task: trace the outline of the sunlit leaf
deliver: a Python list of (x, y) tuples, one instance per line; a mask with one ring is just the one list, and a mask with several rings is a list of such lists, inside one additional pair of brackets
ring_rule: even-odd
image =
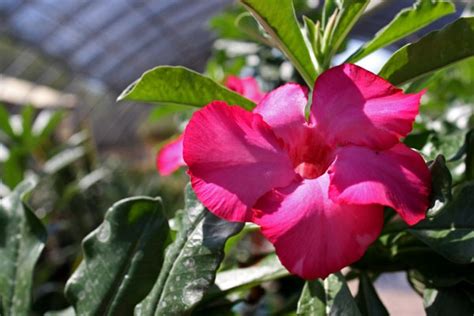
[(212, 214), (199, 203), (189, 184), (186, 189), (186, 204), (181, 223), (181, 228), (176, 237), (175, 241), (167, 248), (164, 264), (152, 290), (147, 297), (135, 310), (136, 315), (150, 316), (155, 315), (181, 315), (189, 313), (203, 297), (206, 291), (214, 281), (217, 270), (224, 256), (224, 246), (227, 239), (240, 231), (243, 227), (243, 223), (232, 223), (221, 219)]
[(281, 0), (277, 1), (267, 0), (241, 0), (245, 7), (252, 13), (279, 48), (293, 64), (310, 87), (313, 87), (317, 74), (315, 60), (311, 50), (301, 31), (300, 26), (296, 18), (292, 0)]
[(455, 12), (455, 8), (453, 4), (448, 1), (442, 1), (422, 0), (414, 4), (413, 7), (407, 8), (399, 12), (388, 25), (375, 34), (375, 35), (371, 40), (366, 43), (347, 59), (347, 62), (356, 62), (376, 50), (391, 44), (413, 33), (434, 21), (448, 14)]
[(219, 100), (224, 101), (232, 105), (238, 105), (247, 109), (251, 109), (256, 106), (252, 101), (228, 89), (209, 78), (198, 73), (183, 67), (160, 66), (146, 72), (135, 82), (125, 89), (117, 100), (123, 100), (147, 102), (162, 104), (172, 104), (198, 107), (202, 107), (213, 101)]
[(100, 226), (84, 239), (83, 244), (84, 259), (67, 283), (66, 290), (66, 295), (78, 315), (132, 315), (134, 306), (140, 302), (151, 289), (163, 263), (164, 250), (169, 240), (169, 231), (168, 222), (164, 215), (161, 200), (142, 197), (137, 197), (123, 200), (115, 204), (107, 211), (104, 221)]
[(349, 33), (352, 28), (364, 11), (369, 2), (368, 0), (342, 0), (340, 1), (336, 1), (336, 9), (338, 10), (334, 26), (330, 32), (328, 39), (330, 43), (327, 43), (328, 49), (326, 50), (331, 57), (334, 54), (343, 42)]
[(407, 45), (396, 51), (383, 67), (379, 74), (395, 85), (399, 85), (427, 74), (474, 55), (474, 17), (468, 17), (466, 18), (461, 18), (445, 27), (441, 30), (430, 33), (418, 41)]

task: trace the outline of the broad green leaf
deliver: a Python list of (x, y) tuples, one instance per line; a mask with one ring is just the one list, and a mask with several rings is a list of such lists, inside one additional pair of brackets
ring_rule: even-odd
[(379, 75), (383, 77), (396, 86), (415, 79), (439, 69), (469, 57), (474, 56), (474, 17), (468, 17), (466, 18), (461, 18), (445, 27), (441, 30), (430, 33), (418, 41), (407, 45), (396, 51), (383, 67)]
[(356, 303), (346, 283), (344, 276), (340, 273), (336, 273), (328, 276), (324, 281), (320, 279), (306, 282), (304, 287), (298, 304), (297, 313), (299, 315), (312, 315), (316, 316), (331, 315), (349, 315), (361, 315)]
[(174, 242), (167, 248), (164, 264), (153, 288), (147, 297), (135, 310), (135, 315), (182, 315), (189, 314), (193, 308), (203, 297), (206, 291), (214, 281), (217, 270), (224, 256), (224, 245), (228, 238), (238, 233), (243, 227), (243, 223), (232, 223), (220, 219), (211, 213), (200, 204), (189, 184), (185, 192), (186, 207), (181, 222), (181, 228)]
[(107, 212), (103, 223), (83, 240), (83, 260), (66, 285), (66, 296), (74, 307), (77, 315), (132, 315), (134, 306), (140, 302), (151, 289), (163, 263), (164, 251), (169, 239), (169, 231), (168, 222), (164, 215), (161, 200), (143, 197), (136, 197), (123, 200), (112, 206)]
[(378, 32), (375, 35), (371, 40), (366, 43), (347, 59), (347, 62), (355, 62), (375, 51), (381, 48), (391, 44), (413, 33), (434, 21), (448, 14), (455, 12), (455, 8), (453, 4), (448, 1), (442, 1), (422, 0), (415, 3), (412, 8), (407, 8), (399, 12), (390, 23)]
[(215, 81), (198, 73), (183, 67), (165, 66), (160, 66), (146, 72), (136, 81), (126, 88), (118, 98), (119, 101), (123, 100), (147, 102), (151, 102), (159, 104), (172, 104), (198, 107), (202, 107), (216, 100), (224, 101), (232, 105), (238, 105), (247, 109), (251, 109), (255, 107), (255, 103), (215, 82)]
[(408, 230), (434, 250), (453, 262), (461, 264), (468, 264), (474, 262), (474, 214), (473, 210), (474, 200), (474, 182), (470, 182), (460, 189), (459, 193), (440, 211), (438, 216), (426, 219)]
[(150, 113), (147, 119), (151, 122), (157, 121), (172, 114), (179, 112), (183, 112), (191, 110), (189, 106), (173, 104), (162, 104), (164, 105), (159, 105), (154, 107)]
[(0, 200), (0, 314), (5, 316), (28, 315), (30, 311), (31, 291), (34, 267), (44, 247), (46, 239), (46, 231), (40, 220), (34, 214), (22, 201), (24, 195), (31, 191), (34, 186), (33, 181), (24, 181), (9, 195)]
[(355, 299), (360, 310), (363, 315), (370, 316), (389, 316), (388, 312), (379, 297), (371, 281), (366, 273), (362, 273), (359, 279), (359, 286), (357, 295)]
[(452, 181), (452, 177), (448, 168), (446, 165), (446, 161), (443, 155), (438, 155), (429, 165), (430, 170), (432, 179), (432, 186), (430, 198), (430, 207), (429, 214), (430, 216), (437, 213), (446, 203), (452, 199), (451, 189)]
[(309, 87), (313, 87), (317, 75), (316, 62), (309, 45), (305, 40), (300, 28), (300, 26), (296, 18), (292, 0), (281, 0), (277, 1), (269, 0), (240, 0), (244, 5), (254, 16), (273, 40), (281, 51), (285, 54), (299, 72)]
[(431, 288), (425, 289), (423, 294), (424, 298), (424, 303), (426, 314), (428, 316), (442, 316), (447, 315), (466, 316), (470, 316), (474, 315), (474, 303), (470, 301), (468, 296), (463, 291), (457, 287), (451, 287), (453, 288), (429, 289)]
[(370, 0), (342, 0), (336, 1), (338, 13), (337, 13), (336, 20), (334, 26), (330, 29), (324, 31), (330, 32), (328, 40), (330, 41), (326, 45), (327, 49), (322, 49), (328, 53), (328, 56), (333, 56), (342, 43), (349, 33), (364, 11)]

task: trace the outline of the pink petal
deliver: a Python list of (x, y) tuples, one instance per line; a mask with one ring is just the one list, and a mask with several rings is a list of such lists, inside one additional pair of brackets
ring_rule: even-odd
[(366, 148), (354, 146), (345, 147), (339, 150), (335, 161), (329, 170), (331, 178), (330, 196), (335, 202), (355, 204), (380, 204), (394, 208), (408, 224), (413, 225), (423, 219), (429, 203), (428, 199), (431, 185), (431, 178), (429, 170), (422, 157), (416, 152), (402, 144), (398, 144), (391, 149), (379, 152)]
[(368, 247), (379, 235), (383, 225), (383, 207), (376, 205), (363, 206), (349, 205), (340, 205), (333, 202), (328, 198), (329, 175), (325, 174), (319, 178), (294, 182), (289, 187), (269, 192), (257, 202), (254, 221), (261, 226), (262, 232), (275, 246), (277, 255), (284, 266), (292, 273), (306, 279), (324, 278), (331, 273), (335, 272), (356, 261), (363, 255)]
[(178, 138), (170, 142), (162, 147), (157, 156), (157, 160), (156, 160), (158, 172), (163, 176), (166, 176), (171, 174), (181, 167), (186, 165), (183, 158), (183, 135), (180, 135)]
[(192, 185), (198, 198), (211, 212), (225, 219), (233, 221), (249, 221), (252, 216), (252, 207), (259, 197), (274, 187), (284, 186), (290, 183), (295, 176), (290, 160), (287, 154), (280, 146), (270, 127), (263, 121), (261, 116), (234, 106), (229, 106), (222, 102), (214, 102), (194, 114), (185, 131), (184, 142), (184, 158), (189, 168)]
[(244, 78), (240, 78), (235, 76), (229, 76), (225, 82), (226, 87), (232, 90), (257, 103), (266, 95), (260, 89), (258, 83), (255, 78), (249, 77)]
[(415, 118), (418, 113), (420, 99), (424, 92), (416, 94), (405, 94), (399, 89), (380, 77), (364, 69), (352, 64), (346, 64), (332, 68), (325, 72), (317, 79), (314, 90), (311, 118), (321, 132), (327, 137), (327, 141), (331, 144), (343, 145), (350, 144), (372, 147), (378, 149), (386, 149), (391, 147), (410, 132)]
[(305, 116), (305, 108), (308, 102), (307, 97), (308, 90), (304, 87), (293, 83), (288, 83), (268, 93), (262, 100), (254, 110), (254, 113), (261, 114), (265, 122), (269, 124), (277, 137), (283, 139), (286, 144), (291, 144), (303, 138), (304, 131), (307, 127)]

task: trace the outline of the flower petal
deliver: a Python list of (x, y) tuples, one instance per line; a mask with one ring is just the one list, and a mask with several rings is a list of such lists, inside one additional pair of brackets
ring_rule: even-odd
[(322, 74), (317, 80), (314, 89), (311, 118), (312, 122), (316, 123), (318, 129), (326, 136), (329, 143), (333, 145), (342, 145), (351, 144), (371, 147), (378, 149), (386, 149), (391, 147), (410, 132), (415, 118), (418, 113), (420, 99), (424, 92), (416, 94), (406, 94), (380, 77), (360, 67), (350, 64), (345, 64), (330, 69)]
[(226, 87), (232, 90), (257, 103), (266, 95), (260, 89), (258, 83), (255, 78), (251, 77), (240, 78), (236, 76), (229, 76), (225, 83)]
[(257, 202), (254, 221), (261, 226), (262, 232), (274, 245), (278, 256), (283, 265), (292, 273), (306, 279), (324, 278), (331, 273), (335, 272), (356, 261), (363, 255), (367, 248), (379, 235), (383, 225), (383, 207), (378, 205), (359, 206), (351, 205), (340, 205), (331, 201), (328, 197), (329, 176), (325, 174), (319, 178), (294, 182), (285, 188), (269, 192)]
[(198, 198), (211, 212), (225, 219), (233, 221), (247, 221), (251, 219), (252, 213), (251, 209), (258, 198), (273, 188), (284, 186), (290, 183), (295, 176), (291, 163), (287, 154), (280, 146), (270, 127), (263, 120), (261, 116), (234, 106), (229, 106), (219, 101), (213, 103), (194, 113), (185, 131), (184, 142), (184, 159), (188, 166), (192, 184)]
[(292, 83), (288, 83), (268, 93), (262, 100), (254, 110), (254, 113), (261, 114), (265, 122), (271, 126), (276, 136), (284, 140), (285, 144), (291, 144), (302, 138), (304, 131), (307, 127), (305, 116), (305, 108), (307, 104), (307, 95), (308, 91), (305, 87)]
[(429, 170), (422, 157), (416, 152), (402, 144), (398, 144), (391, 149), (378, 152), (367, 148), (355, 146), (347, 146), (339, 150), (335, 161), (329, 170), (331, 181), (329, 195), (337, 203), (361, 204), (380, 204), (394, 208), (408, 224), (413, 225), (423, 219), (429, 204), (429, 196), (431, 184), (431, 176)]
[(178, 138), (170, 142), (162, 147), (157, 156), (157, 160), (156, 160), (158, 172), (163, 176), (166, 176), (171, 174), (181, 167), (186, 165), (183, 158), (183, 135), (180, 135)]

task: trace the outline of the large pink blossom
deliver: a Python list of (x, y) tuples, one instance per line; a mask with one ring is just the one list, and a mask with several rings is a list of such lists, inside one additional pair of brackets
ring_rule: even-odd
[(358, 260), (380, 233), (383, 225), (383, 206), (393, 207), (408, 224), (413, 225), (425, 217), (430, 189), (430, 172), (421, 156), (399, 141), (411, 131), (422, 94), (406, 94), (383, 79), (355, 65), (346, 64), (328, 70), (319, 77), (315, 84), (310, 115), (306, 119), (307, 89), (296, 84), (287, 84), (267, 94), (252, 112), (218, 101), (212, 103), (194, 113), (184, 133), (184, 160), (189, 168), (192, 186), (199, 200), (214, 214), (229, 221), (254, 222), (260, 226), (263, 234), (273, 244), (282, 263), (289, 271), (306, 279), (322, 278)]
[[(157, 170), (163, 176), (170, 175), (181, 167), (186, 165), (183, 159), (183, 135), (180, 135), (179, 137), (164, 145), (158, 153), (156, 160)], [(266, 95), (260, 89), (257, 81), (251, 77), (246, 77), (242, 78), (235, 76), (229, 76), (225, 82), (225, 86), (230, 89), (257, 103)]]

